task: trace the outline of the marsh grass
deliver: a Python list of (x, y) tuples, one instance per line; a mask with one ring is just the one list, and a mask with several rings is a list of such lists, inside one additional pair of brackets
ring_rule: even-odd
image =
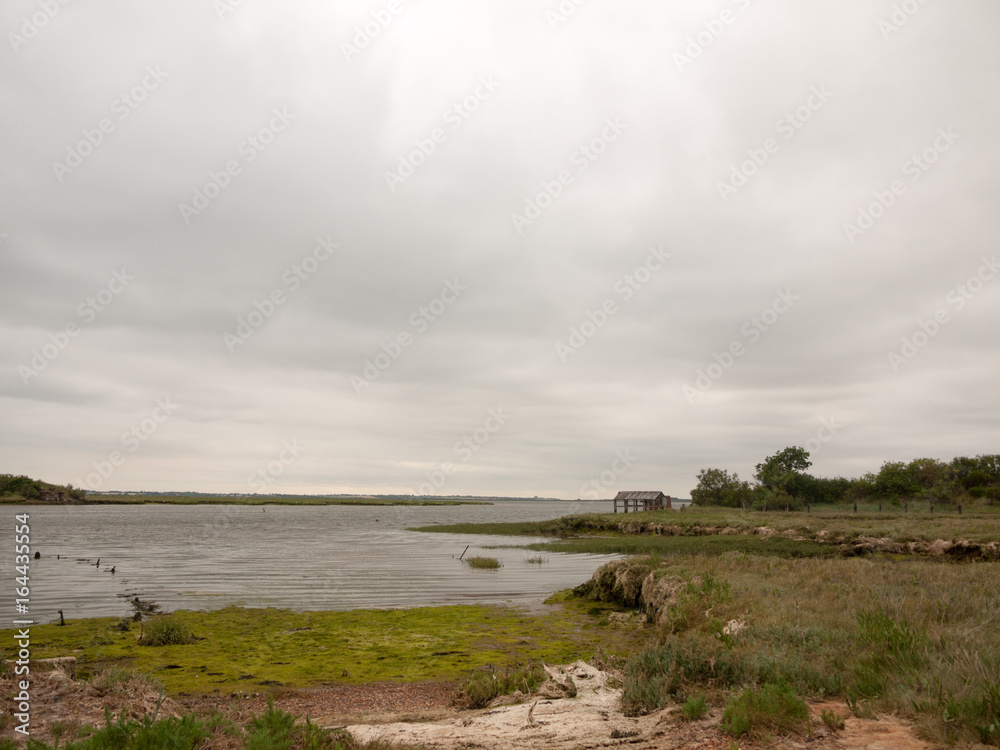
[(474, 557), (465, 558), (464, 561), (470, 568), (477, 569), (484, 569), (495, 570), (500, 568), (501, 564), (499, 560), (491, 557), (476, 556)]
[(760, 527), (770, 527), (779, 533), (792, 532), (808, 540), (815, 540), (820, 532), (826, 532), (825, 538), (846, 541), (862, 537), (888, 538), (897, 542), (965, 539), (977, 543), (1000, 541), (1000, 505), (965, 505), (960, 515), (956, 506), (938, 505), (935, 513), (930, 513), (928, 504), (911, 503), (906, 513), (901, 506), (885, 505), (880, 514), (875, 506), (860, 505), (856, 514), (851, 506), (812, 506), (812, 512), (756, 511), (733, 508), (689, 506), (682, 512), (672, 510), (632, 513), (576, 515), (536, 522), (434, 525), (409, 529), (427, 532), (563, 538), (573, 536), (624, 534), (639, 534), (643, 526), (651, 523), (670, 527), (683, 535), (711, 534), (713, 528), (749, 532)]
[[(586, 597), (645, 609), (641, 584), (651, 576), (689, 581), (660, 606), (655, 629), (661, 642), (631, 656), (624, 666), (623, 704), (631, 713), (646, 713), (704, 691), (714, 703), (746, 686), (782, 685), (807, 698), (842, 697), (859, 717), (893, 712), (914, 722), (923, 737), (937, 743), (980, 742), (1000, 745), (1000, 639), (996, 639), (996, 613), (1000, 610), (999, 563), (947, 564), (930, 560), (773, 558), (735, 552), (717, 556), (638, 558), (635, 577), (621, 570), (611, 577), (599, 575), (576, 591)], [(748, 626), (737, 634), (725, 635), (725, 623), (742, 619)], [(705, 580), (716, 582), (703, 589)]]
[(548, 558), (546, 558), (541, 555), (530, 557), (524, 559), (524, 564), (535, 564), (540, 565), (548, 562)]

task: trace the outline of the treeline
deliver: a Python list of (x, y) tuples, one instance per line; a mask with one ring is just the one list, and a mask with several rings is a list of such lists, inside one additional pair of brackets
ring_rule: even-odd
[(811, 465), (808, 452), (802, 447), (789, 447), (757, 464), (753, 482), (739, 479), (738, 474), (715, 468), (704, 469), (698, 473), (698, 485), (691, 493), (693, 504), (759, 509), (800, 509), (808, 505), (867, 501), (896, 505), (911, 501), (950, 504), (983, 502), (1000, 505), (1000, 454), (957, 457), (946, 463), (937, 459), (921, 458), (906, 462), (885, 462), (877, 473), (869, 472), (858, 478), (826, 478), (813, 476), (806, 471)]
[(67, 497), (77, 500), (83, 500), (86, 495), (85, 490), (73, 488), (72, 485), (56, 485), (22, 475), (0, 474), (0, 502), (15, 502), (37, 500), (41, 498), (43, 493), (48, 491), (65, 492)]

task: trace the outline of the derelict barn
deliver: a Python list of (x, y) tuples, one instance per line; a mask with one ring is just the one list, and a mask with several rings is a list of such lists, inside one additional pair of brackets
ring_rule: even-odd
[(626, 514), (631, 508), (633, 512), (672, 509), (671, 497), (659, 491), (620, 491), (614, 499), (614, 512), (617, 513), (620, 501)]

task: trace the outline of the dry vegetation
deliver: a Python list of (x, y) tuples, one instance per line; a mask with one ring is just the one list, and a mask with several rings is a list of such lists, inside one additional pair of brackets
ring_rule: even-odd
[(805, 698), (843, 697), (860, 718), (891, 712), (911, 719), (925, 738), (940, 742), (1000, 744), (1000, 642), (995, 635), (1000, 609), (1000, 588), (995, 585), (1000, 566), (995, 563), (950, 564), (914, 559), (774, 559), (731, 553), (715, 557), (633, 558), (606, 565), (577, 593), (602, 601), (615, 601), (644, 610), (660, 641), (627, 662), (624, 702), (635, 713), (655, 710), (703, 691), (717, 705), (734, 704), (733, 696), (745, 687), (787, 686)]

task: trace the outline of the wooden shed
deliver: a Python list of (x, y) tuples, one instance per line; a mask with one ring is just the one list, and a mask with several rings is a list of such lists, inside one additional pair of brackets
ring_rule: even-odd
[(620, 491), (614, 499), (614, 512), (617, 513), (619, 502), (623, 504), (623, 512), (628, 513), (630, 509), (636, 512), (668, 509), (672, 509), (671, 497), (659, 491)]

